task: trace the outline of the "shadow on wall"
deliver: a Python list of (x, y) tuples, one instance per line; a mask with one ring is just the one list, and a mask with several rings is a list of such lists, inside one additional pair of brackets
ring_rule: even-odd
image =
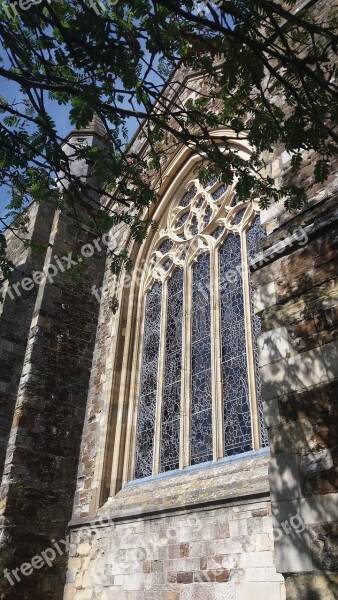
[(334, 266), (338, 258), (331, 253), (324, 257), (327, 237), (334, 238), (338, 231), (333, 229), (324, 239), (317, 240), (285, 257), (279, 258), (274, 281), (267, 286), (268, 265), (255, 276), (256, 283), (263, 285), (266, 295), (264, 302), (266, 307), (261, 314), (262, 332), (258, 339), (260, 368), (263, 389), (264, 409), (272, 458), (269, 471), (273, 517), (276, 569), (286, 577), (287, 600), (333, 600), (338, 598), (338, 502), (337, 498), (338, 476), (338, 403), (338, 291)]

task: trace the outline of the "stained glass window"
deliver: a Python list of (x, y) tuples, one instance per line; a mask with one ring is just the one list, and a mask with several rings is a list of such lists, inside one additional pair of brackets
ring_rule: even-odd
[[(146, 283), (147, 295), (144, 327), (137, 426), (135, 478), (139, 478), (249, 451), (268, 444), (267, 434), (264, 424), (258, 368), (258, 355), (256, 339), (260, 332), (260, 320), (254, 314), (250, 289), (251, 283), (250, 276), (243, 266), (247, 260), (252, 260), (258, 251), (258, 244), (264, 234), (253, 203), (240, 202), (231, 187), (213, 180), (205, 186), (193, 178), (179, 195), (158, 230), (149, 261), (150, 269)], [(255, 419), (255, 432), (260, 427), (260, 442), (253, 432), (252, 415)], [(185, 439), (184, 431), (190, 431), (189, 439)], [(162, 289), (167, 291), (163, 298)]]

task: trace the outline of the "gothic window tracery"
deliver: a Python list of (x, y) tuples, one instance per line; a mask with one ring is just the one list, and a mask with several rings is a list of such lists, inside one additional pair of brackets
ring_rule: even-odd
[(262, 235), (257, 208), (251, 203), (238, 202), (232, 188), (214, 180), (205, 185), (193, 177), (177, 195), (154, 241), (149, 270), (144, 284), (145, 306), (136, 434), (135, 478), (140, 478), (249, 451), (267, 445), (267, 437), (263, 419), (258, 370), (256, 338), (259, 333), (259, 319), (253, 315), (248, 259), (255, 257), (257, 245)]

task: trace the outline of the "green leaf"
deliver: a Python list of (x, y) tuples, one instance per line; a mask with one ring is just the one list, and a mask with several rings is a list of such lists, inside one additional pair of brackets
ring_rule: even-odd
[(316, 162), (314, 169), (314, 173), (316, 183), (324, 183), (328, 177), (330, 164), (328, 160), (324, 159), (321, 159)]

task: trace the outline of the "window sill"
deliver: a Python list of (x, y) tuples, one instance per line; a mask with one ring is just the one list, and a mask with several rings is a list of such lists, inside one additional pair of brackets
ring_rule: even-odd
[(124, 489), (145, 484), (179, 477), (183, 477), (197, 472), (201, 472), (212, 469), (218, 468), (222, 466), (234, 463), (238, 463), (241, 461), (246, 461), (251, 458), (256, 459), (261, 456), (269, 456), (270, 454), (269, 448), (261, 448), (263, 449), (248, 452), (233, 456), (226, 457), (219, 459), (216, 463), (212, 461), (187, 467), (183, 470), (177, 470), (160, 473), (160, 474), (139, 479), (133, 480), (124, 485)]
[[(174, 471), (143, 479), (129, 482), (115, 497), (109, 498), (105, 505), (99, 510), (95, 518), (110, 521), (124, 521), (158, 515), (169, 512), (191, 509), (202, 509), (207, 506), (236, 505), (253, 501), (263, 497), (269, 497), (268, 464), (270, 455), (269, 448), (264, 448), (258, 451), (250, 452), (234, 457), (228, 457), (220, 460), (216, 463), (207, 463), (190, 467), (182, 471)], [(89, 519), (75, 519), (69, 524), (74, 527), (83, 526)]]

